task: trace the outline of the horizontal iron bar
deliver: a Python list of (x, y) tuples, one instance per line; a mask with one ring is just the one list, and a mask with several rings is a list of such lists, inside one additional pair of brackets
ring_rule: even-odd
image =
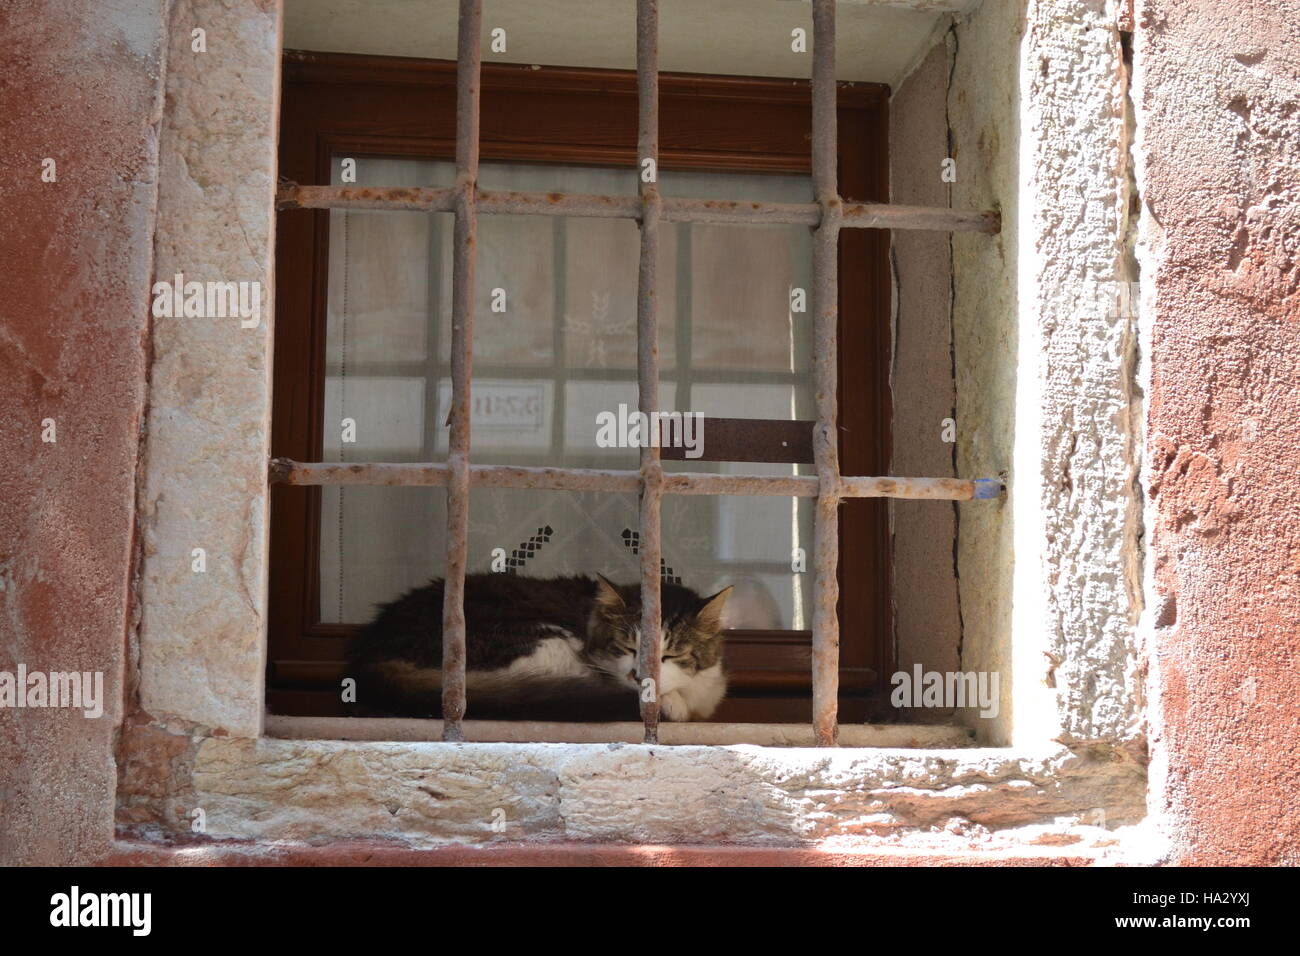
[[(450, 466), (440, 463), (305, 463), (279, 457), (270, 461), (270, 483), (303, 486), (367, 485), (378, 486), (444, 486), (449, 482)], [(476, 487), (637, 493), (640, 489), (641, 472), (629, 470), (578, 469), (470, 464), (470, 485)], [(1002, 496), (1005, 486), (997, 479), (979, 479), (845, 476), (838, 479), (838, 497), (955, 500), (992, 499)], [(816, 476), (733, 475), (666, 472), (663, 477), (663, 493), (681, 495), (745, 495), (818, 497), (820, 481)]]
[[(440, 212), (453, 211), (456, 188), (327, 186), (305, 186), (282, 182), (276, 197), (279, 209), (338, 209)], [(993, 233), (1000, 232), (1000, 214), (994, 211), (958, 210), (938, 207), (842, 202), (841, 227)], [(642, 210), (641, 197), (554, 193), (511, 192), (477, 190), (478, 214), (562, 215), (589, 218), (620, 218), (640, 221)], [(821, 222), (822, 208), (818, 203), (799, 204), (662, 197), (661, 221), (724, 224), (791, 224), (815, 227)]]
[[(880, 6), (932, 13), (960, 13), (969, 12), (978, 4), (980, 0), (839, 0), (840, 6)], [(806, 4), (810, 0), (802, 0)]]

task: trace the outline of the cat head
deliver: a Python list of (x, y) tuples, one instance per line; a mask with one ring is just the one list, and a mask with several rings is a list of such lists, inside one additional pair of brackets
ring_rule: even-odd
[[(702, 671), (721, 665), (723, 652), (722, 613), (732, 588), (728, 587), (708, 597), (701, 597), (689, 588), (663, 582), (661, 589), (662, 653), (660, 694), (670, 693)], [(641, 605), (639, 585), (617, 585), (597, 574), (597, 590), (588, 626), (587, 655), (594, 666), (634, 688), (638, 687), (635, 675), (636, 660), (641, 628)]]

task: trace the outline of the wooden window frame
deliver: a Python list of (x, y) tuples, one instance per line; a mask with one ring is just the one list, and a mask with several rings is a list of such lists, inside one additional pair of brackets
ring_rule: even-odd
[[(451, 160), (455, 153), (456, 65), (453, 61), (288, 51), (284, 52), (280, 138), (280, 176), (302, 184), (330, 184), (330, 159), (339, 153)], [(493, 64), (482, 66), (482, 160), (635, 168), (637, 140), (636, 72)], [(807, 81), (661, 73), (661, 168), (667, 171), (809, 173), (812, 112)], [(342, 713), (338, 691), (345, 642), (356, 626), (318, 622), (320, 487), (272, 486), (271, 564), (267, 696), (270, 711), (283, 714), (332, 715)], [(329, 211), (280, 215), (277, 226), (275, 356), (272, 411), (272, 455), (302, 461), (320, 461), (323, 441), (324, 336), (327, 283)], [(839, 234), (839, 414), (841, 471), (848, 476), (888, 474), (891, 443), (889, 235), (886, 231), (854, 229)], [(840, 717), (846, 722), (889, 719), (888, 680), (895, 662), (888, 505), (884, 499), (845, 499), (840, 521)], [(733, 687), (713, 721), (807, 723), (809, 716), (811, 631), (728, 631), (727, 661)], [(839, 189), (845, 200), (888, 203), (888, 87), (854, 82), (838, 85)]]

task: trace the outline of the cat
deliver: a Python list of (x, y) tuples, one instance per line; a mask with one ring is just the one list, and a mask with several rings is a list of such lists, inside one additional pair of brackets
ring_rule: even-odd
[[(487, 573), (467, 575), (465, 583), (467, 718), (579, 720), (638, 720), (641, 688), (634, 676), (642, 613), (637, 585), (616, 585), (601, 575), (541, 578)], [(443, 580), (437, 579), (383, 606), (352, 643), (349, 675), (357, 680), (354, 713), (428, 717), (441, 713)], [(662, 719), (673, 721), (707, 719), (725, 696), (727, 683), (723, 662), (722, 614), (731, 587), (704, 598), (689, 588), (665, 582), (661, 588), (663, 644), (659, 694)]]

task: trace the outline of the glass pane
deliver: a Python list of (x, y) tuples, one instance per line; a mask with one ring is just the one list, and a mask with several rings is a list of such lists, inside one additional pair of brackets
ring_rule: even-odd
[(364, 623), (373, 617), (376, 604), (388, 601), (444, 572), (445, 491), (441, 488), (423, 487), (334, 486), (322, 488), (320, 543), (320, 621), (331, 623)]
[[(484, 215), (479, 224), (472, 402), (472, 460), (481, 463), (636, 469), (636, 447), (602, 447), (596, 442), (600, 415), (636, 409), (636, 296), (640, 232), (633, 221)], [(330, 215), (330, 266), (327, 308), (324, 459), (341, 461), (436, 461), (446, 458), (450, 393), (452, 215), (334, 210)], [(809, 239), (806, 227), (719, 227), (676, 225), (662, 228), (659, 275), (661, 407), (730, 418), (811, 418), (811, 316), (791, 309), (791, 288), (808, 286)], [(732, 627), (805, 628), (803, 575), (791, 569), (792, 550), (810, 545), (810, 502), (781, 498), (668, 498), (664, 508), (664, 558), (676, 577), (705, 594), (735, 583)], [(354, 624), (369, 619), (375, 606), (443, 571), (444, 490), (348, 487), (322, 490), (321, 620)], [(637, 576), (635, 495), (483, 490), (471, 495), (470, 570), (488, 570), (495, 549), (528, 555), (513, 571), (533, 575), (596, 572), (630, 583)], [(637, 189), (633, 171), (485, 162), (480, 184), (487, 189), (632, 195)], [(675, 174), (664, 176), (666, 193), (795, 202), (808, 199), (806, 176)], [(449, 185), (455, 181), (452, 163), (410, 159), (356, 157), (358, 186)], [(669, 462), (670, 469), (720, 472), (792, 474), (796, 466), (691, 462)], [(527, 548), (548, 527), (543, 546)]]
[[(674, 575), (706, 595), (729, 585), (736, 587), (727, 604), (727, 627), (741, 629), (807, 629), (811, 624), (810, 609), (812, 574), (795, 570), (796, 548), (808, 555), (812, 537), (812, 499), (757, 496), (665, 496), (662, 512), (664, 557)], [(725, 471), (752, 474), (782, 474), (781, 466), (766, 464), (726, 467)], [(801, 567), (811, 567), (805, 558)]]

